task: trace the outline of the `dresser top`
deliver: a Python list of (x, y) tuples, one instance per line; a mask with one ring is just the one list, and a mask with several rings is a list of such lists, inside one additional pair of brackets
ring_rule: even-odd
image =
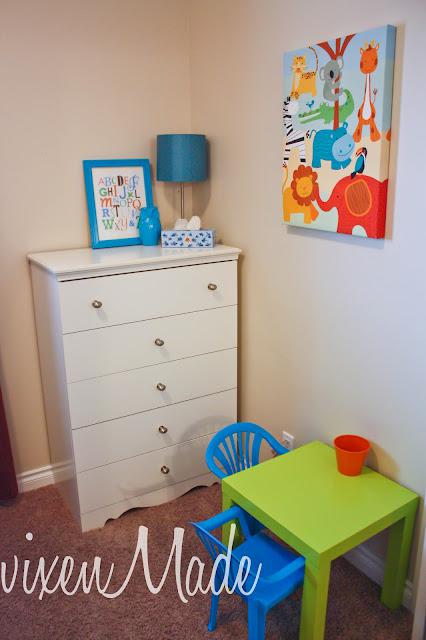
[(137, 245), (133, 246), (99, 249), (84, 248), (28, 254), (28, 258), (30, 262), (53, 274), (60, 280), (101, 275), (108, 275), (133, 271), (148, 270), (227, 260), (236, 260), (241, 251), (240, 249), (219, 244), (212, 248), (189, 249), (175, 248), (162, 248), (158, 246), (147, 246)]

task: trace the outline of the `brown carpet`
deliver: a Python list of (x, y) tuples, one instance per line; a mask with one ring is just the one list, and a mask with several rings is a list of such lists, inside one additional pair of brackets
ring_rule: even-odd
[[(100, 639), (134, 640), (203, 639), (217, 640), (246, 638), (246, 607), (237, 596), (223, 595), (219, 606), (218, 629), (213, 635), (206, 632), (210, 596), (196, 595), (185, 605), (178, 598), (173, 577), (169, 578), (159, 595), (152, 595), (147, 590), (139, 564), (126, 591), (115, 600), (106, 600), (94, 590), (88, 595), (81, 593), (67, 597), (61, 592), (45, 596), (40, 602), (36, 593), (27, 596), (22, 589), (22, 573), (12, 593), (7, 595), (0, 588), (0, 638), (13, 640)], [(95, 555), (100, 555), (104, 566), (102, 576), (106, 576), (111, 561), (115, 563), (117, 579), (112, 581), (110, 589), (117, 588), (126, 574), (135, 548), (138, 526), (143, 524), (149, 527), (149, 553), (153, 582), (158, 582), (170, 550), (174, 526), (186, 526), (183, 567), (194, 553), (206, 559), (198, 540), (187, 525), (189, 521), (202, 519), (220, 511), (220, 488), (216, 486), (196, 489), (173, 502), (156, 507), (131, 511), (103, 528), (81, 535), (55, 487), (48, 487), (22, 495), (12, 506), (0, 506), (0, 560), (7, 562), (10, 573), (14, 553), (21, 562), (27, 558), (35, 563), (41, 555), (51, 562), (54, 556), (73, 555), (77, 569), (85, 559), (91, 565)], [(379, 588), (344, 560), (340, 559), (333, 563), (326, 631), (326, 640), (409, 640), (412, 618), (408, 611), (389, 612), (379, 601)], [(267, 639), (297, 640), (300, 610), (300, 597), (294, 596), (270, 611), (267, 622)], [(30, 530), (35, 535), (32, 542), (26, 540), (25, 535)]]

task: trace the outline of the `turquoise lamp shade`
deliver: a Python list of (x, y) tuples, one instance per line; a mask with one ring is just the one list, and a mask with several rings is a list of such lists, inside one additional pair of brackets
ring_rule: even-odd
[(157, 181), (184, 182), (192, 182), (207, 180), (207, 153), (206, 136), (198, 134), (166, 134), (157, 136)]

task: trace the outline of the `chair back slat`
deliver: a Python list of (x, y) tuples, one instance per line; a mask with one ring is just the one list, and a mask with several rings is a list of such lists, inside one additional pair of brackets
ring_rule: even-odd
[(249, 467), (250, 466), (244, 452), (243, 439), (243, 433), (238, 431), (237, 436), (237, 441), (238, 453), (241, 464), (241, 470), (243, 470)]
[(259, 463), (260, 453), (260, 448), (262, 444), (263, 439), (262, 436), (256, 433), (255, 435), (254, 433), (253, 443), (251, 451), (251, 456), (252, 466), (256, 465)]
[(237, 471), (241, 471), (242, 469), (240, 456), (236, 445), (234, 434), (227, 437), (230, 443), (232, 451), (232, 454), (235, 466), (237, 470)]
[(226, 437), (222, 440), (221, 445), (229, 462), (229, 464), (232, 469), (232, 473), (237, 473), (238, 471), (237, 461), (232, 453), (228, 443), (228, 438)]
[(223, 468), (225, 472), (223, 475), (230, 475), (236, 472), (235, 468), (232, 464), (232, 460), (229, 460), (229, 457), (222, 451), (223, 443), (219, 443), (218, 447), (214, 451), (213, 457), (218, 460), (218, 461)]

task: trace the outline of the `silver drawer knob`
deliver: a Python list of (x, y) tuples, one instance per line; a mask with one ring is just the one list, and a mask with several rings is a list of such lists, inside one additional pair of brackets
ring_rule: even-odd
[(213, 283), (209, 283), (208, 285), (208, 289), (212, 291), (216, 290), (217, 289), (217, 285)]
[(92, 306), (97, 309), (101, 308), (102, 306), (102, 302), (98, 300), (95, 300), (92, 302)]
[(156, 384), (156, 386), (159, 391), (165, 391), (166, 389), (166, 385), (160, 382)]
[(168, 432), (168, 428), (162, 425), (163, 426), (159, 426), (158, 431), (162, 434), (166, 434)]
[(170, 470), (168, 466), (163, 465), (161, 468), (161, 472), (166, 475), (167, 474), (168, 474)]
[(160, 347), (164, 345), (164, 340), (160, 339), (161, 338), (156, 338), (154, 342), (156, 346), (159, 346)]

